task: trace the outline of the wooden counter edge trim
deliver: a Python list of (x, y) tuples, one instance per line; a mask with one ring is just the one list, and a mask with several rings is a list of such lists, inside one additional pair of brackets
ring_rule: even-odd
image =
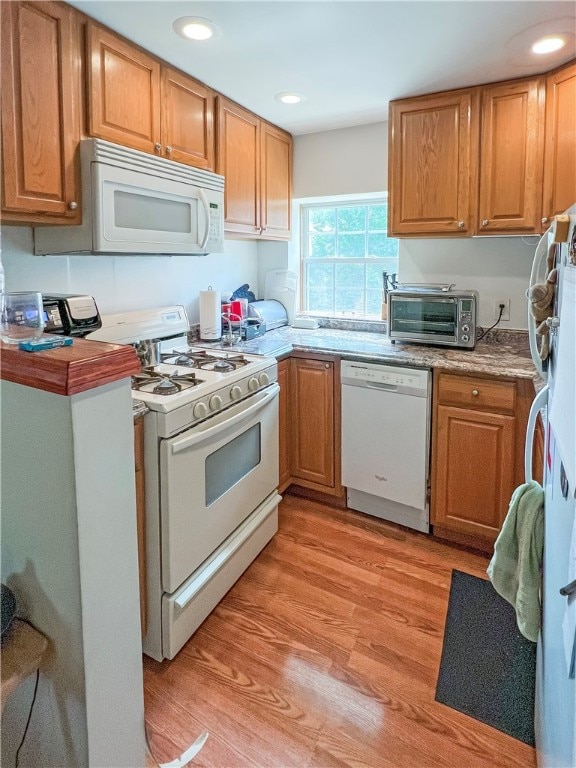
[(135, 350), (131, 346), (79, 339), (75, 339), (71, 346), (33, 353), (25, 352), (0, 342), (0, 379), (61, 395), (68, 396), (87, 391), (138, 373), (141, 369)]

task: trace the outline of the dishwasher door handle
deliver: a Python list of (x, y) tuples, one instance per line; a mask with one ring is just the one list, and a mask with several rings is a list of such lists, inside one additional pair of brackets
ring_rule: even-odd
[(383, 383), (371, 382), (366, 382), (366, 388), (379, 390), (383, 391), (394, 392), (398, 391), (398, 385), (391, 385)]

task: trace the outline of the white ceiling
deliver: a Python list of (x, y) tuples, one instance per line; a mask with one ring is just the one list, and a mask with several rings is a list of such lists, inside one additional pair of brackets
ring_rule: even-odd
[[(211, 0), (204, 2), (165, 0), (69, 0), (71, 4), (261, 116), (296, 135), (387, 120), (388, 102), (392, 99), (523, 76), (546, 71), (576, 56), (576, 3), (571, 0), (370, 0), (291, 0)], [(178, 17), (191, 15), (208, 18), (218, 26), (221, 34), (208, 42), (192, 42), (176, 36), (171, 23)], [(568, 37), (568, 46), (558, 53), (537, 57), (528, 50), (537, 37), (558, 32)], [(281, 105), (273, 97), (280, 91), (296, 91), (306, 95), (307, 101), (295, 106)]]

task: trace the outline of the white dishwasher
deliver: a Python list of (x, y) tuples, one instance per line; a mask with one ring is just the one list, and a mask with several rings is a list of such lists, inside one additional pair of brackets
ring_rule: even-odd
[(429, 471), (430, 419), (430, 370), (343, 360), (341, 364), (342, 399), (342, 484), (347, 487), (347, 507), (424, 532), (429, 532), (428, 481)]

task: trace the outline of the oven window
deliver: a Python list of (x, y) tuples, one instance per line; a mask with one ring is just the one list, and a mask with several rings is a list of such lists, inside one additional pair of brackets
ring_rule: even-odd
[(226, 444), (206, 458), (205, 466), (206, 508), (212, 504), (254, 469), (261, 462), (261, 426), (259, 422), (252, 427)]
[(457, 322), (457, 301), (446, 301), (397, 299), (393, 298), (392, 325), (392, 331), (416, 333), (425, 333), (429, 335), (454, 336)]

